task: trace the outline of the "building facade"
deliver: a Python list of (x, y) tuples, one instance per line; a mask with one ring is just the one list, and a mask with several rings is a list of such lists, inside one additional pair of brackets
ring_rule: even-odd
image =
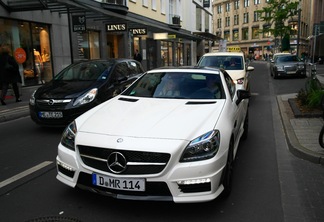
[(143, 59), (142, 64), (146, 70), (162, 66), (195, 65), (199, 56), (208, 51), (212, 42), (217, 39), (212, 30), (212, 6), (210, 1), (196, 0), (191, 1), (179, 0), (51, 0), (44, 1), (36, 0), (1, 0), (0, 5), (0, 45), (9, 45), (20, 67), (20, 72), (23, 78), (23, 86), (42, 84), (51, 80), (55, 74), (71, 63), (81, 60), (115, 58), (132, 58), (137, 48), (142, 55)]
[[(268, 56), (280, 51), (280, 45), (281, 43), (279, 38), (274, 37), (272, 33), (263, 33), (262, 29), (266, 26), (265, 22), (261, 21), (260, 16), (257, 10), (260, 10), (268, 4), (268, 0), (213, 0), (214, 28), (215, 34), (225, 41), (228, 46), (239, 46), (246, 55), (252, 56), (256, 59), (263, 59), (268, 58)], [(286, 25), (291, 26), (290, 45), (291, 48), (290, 53), (309, 54), (309, 36), (312, 35), (312, 22), (311, 15), (313, 0), (300, 0), (299, 5), (300, 13), (293, 18), (286, 21)], [(217, 45), (213, 50), (218, 50)]]

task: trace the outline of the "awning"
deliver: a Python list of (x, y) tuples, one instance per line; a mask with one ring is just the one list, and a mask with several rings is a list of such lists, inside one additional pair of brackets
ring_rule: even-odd
[[(100, 21), (104, 23), (115, 22), (127, 22), (129, 28), (133, 28), (146, 27), (150, 31), (154, 33), (166, 32), (170, 35), (176, 35), (176, 38), (181, 38), (191, 40), (210, 40), (212, 41), (218, 38), (218, 37), (210, 33), (203, 32), (193, 33), (178, 26), (157, 21), (128, 11), (127, 7), (123, 5), (107, 4), (95, 1), (83, 0), (8, 0), (7, 5), (0, 0), (0, 4), (10, 12), (41, 10), (49, 10), (52, 12), (57, 12), (63, 14), (84, 14), (87, 19), (92, 19), (95, 21)], [(109, 9), (102, 7), (108, 5)]]

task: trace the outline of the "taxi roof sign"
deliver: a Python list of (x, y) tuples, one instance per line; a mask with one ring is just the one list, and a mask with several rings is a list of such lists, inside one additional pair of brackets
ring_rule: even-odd
[(241, 52), (241, 48), (238, 46), (234, 46), (232, 47), (227, 47), (227, 51), (230, 52)]

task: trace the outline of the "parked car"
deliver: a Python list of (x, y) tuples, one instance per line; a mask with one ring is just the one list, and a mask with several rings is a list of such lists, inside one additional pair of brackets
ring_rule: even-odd
[(207, 53), (203, 55), (200, 59), (197, 64), (197, 66), (204, 66), (209, 67), (222, 68), (226, 70), (227, 72), (236, 83), (241, 86), (245, 89), (249, 91), (250, 91), (250, 83), (249, 85), (250, 76), (249, 72), (253, 71), (255, 67), (247, 65), (246, 59), (243, 52), (213, 52), (211, 53)]
[(273, 78), (292, 76), (306, 77), (306, 66), (305, 62), (301, 61), (299, 57), (296, 55), (288, 54), (290, 55), (282, 55), (278, 56), (273, 60), (275, 61), (271, 61), (272, 65), (270, 66), (274, 67), (270, 70), (271, 72), (271, 76), (273, 76)]
[(213, 200), (221, 194), (225, 196), (229, 194), (231, 190), (232, 165), (237, 152), (240, 140), (247, 137), (248, 127), (248, 99), (250, 95), (248, 91), (240, 89), (226, 72), (218, 69), (185, 67), (187, 68), (162, 68), (148, 71), (121, 94), (92, 109), (79, 117), (65, 129), (58, 147), (58, 154), (56, 159), (58, 172), (57, 179), (67, 185), (80, 188), (121, 199), (170, 201), (179, 202), (200, 202)]
[(277, 53), (273, 54), (272, 58), (270, 60), (270, 65), (269, 63), (270, 71), (270, 72), (271, 77), (273, 72), (274, 66), (274, 61), (275, 61), (277, 57), (284, 55), (291, 55), (291, 53), (287, 52), (279, 52), (281, 53)]
[(59, 73), (49, 82), (39, 88), (32, 94), (29, 105), (31, 118), (36, 123), (45, 126), (66, 126), (77, 117), (86, 111), (111, 98), (120, 93), (144, 72), (142, 65), (136, 61), (131, 59), (110, 59), (108, 60), (91, 60), (78, 62), (70, 65)]

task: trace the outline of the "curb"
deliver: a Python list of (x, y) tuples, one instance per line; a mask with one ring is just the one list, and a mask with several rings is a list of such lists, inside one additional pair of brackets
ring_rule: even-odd
[(289, 149), (291, 153), (298, 157), (309, 161), (318, 164), (324, 165), (324, 155), (321, 155), (317, 153), (307, 149), (305, 147), (301, 146), (297, 138), (293, 128), (286, 113), (286, 110), (283, 104), (280, 94), (277, 98), (278, 105), (280, 110), (280, 114), (283, 122), (283, 126), (285, 131), (286, 136)]

